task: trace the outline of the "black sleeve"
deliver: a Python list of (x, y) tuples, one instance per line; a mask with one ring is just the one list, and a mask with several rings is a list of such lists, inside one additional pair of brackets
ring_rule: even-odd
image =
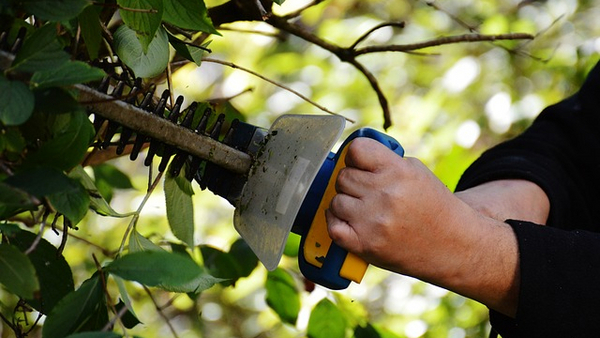
[(491, 317), (493, 326), (505, 337), (583, 337), (599, 335), (600, 331), (600, 234), (600, 63), (591, 72), (581, 90), (572, 97), (545, 109), (528, 130), (516, 138), (501, 144), (485, 152), (463, 175), (457, 187), (458, 192), (488, 181), (512, 178), (526, 179), (539, 185), (550, 198), (550, 218), (546, 227), (515, 221), (507, 221), (514, 229), (519, 244), (520, 274), (520, 293), (517, 318), (513, 320), (492, 312)]

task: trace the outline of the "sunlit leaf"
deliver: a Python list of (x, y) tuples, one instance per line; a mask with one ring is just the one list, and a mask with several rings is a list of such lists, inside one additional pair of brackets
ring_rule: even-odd
[(17, 81), (9, 80), (2, 76), (0, 76), (0, 102), (3, 102), (0, 106), (0, 122), (7, 126), (16, 125), (20, 125), (29, 119), (33, 111), (34, 105), (34, 96), (27, 86), (22, 81)]
[(318, 303), (312, 311), (309, 320), (307, 330), (307, 334), (309, 338), (344, 338), (347, 326), (347, 324), (343, 314), (329, 299), (325, 298)]
[(173, 48), (177, 51), (177, 53), (186, 59), (195, 63), (196, 65), (200, 66), (202, 61), (202, 57), (207, 53), (206, 47), (201, 47), (186, 43), (171, 34), (168, 33), (169, 42)]
[(114, 210), (104, 198), (98, 193), (98, 189), (91, 178), (87, 173), (81, 166), (77, 166), (70, 171), (68, 176), (79, 181), (87, 191), (90, 199), (90, 206), (92, 210), (101, 215), (115, 217), (126, 217), (131, 215), (134, 213), (120, 213)]
[[(120, 13), (122, 20), (130, 29), (134, 31), (141, 45), (143, 53), (147, 53), (150, 49), (149, 46), (156, 37), (155, 35), (160, 25), (163, 14), (163, 0), (117, 0), (117, 3), (121, 6)], [(167, 4), (169, 1), (165, 1)]]
[(292, 324), (295, 324), (300, 310), (300, 296), (293, 277), (283, 269), (277, 268), (277, 269), (268, 273), (265, 287), (267, 292), (266, 299), (267, 303), (278, 315), (282, 321)]
[(36, 275), (35, 269), (28, 256), (23, 253), (15, 246), (4, 243), (0, 245), (0, 284), (3, 284), (9, 291), (22, 297), (32, 299), (35, 293), (39, 291), (40, 287), (38, 279)]
[(182, 170), (182, 175), (174, 177), (170, 175), (166, 175), (164, 181), (164, 189), (166, 205), (167, 218), (171, 229), (174, 235), (185, 243), (190, 247), (194, 247), (194, 220), (191, 183), (184, 178)]
[(92, 2), (88, 0), (22, 0), (21, 4), (26, 11), (44, 20), (55, 21), (65, 21), (76, 17), (85, 7), (90, 6)]
[(14, 70), (25, 72), (31, 72), (43, 70), (50, 70), (59, 67), (69, 60), (69, 55), (65, 52), (60, 44), (57, 40), (56, 29), (54, 26), (49, 24), (38, 29), (28, 38), (24, 42), (22, 47), (16, 55), (11, 67)]
[(220, 281), (205, 273), (202, 268), (193, 261), (180, 254), (165, 252), (167, 251), (142, 251), (128, 254), (119, 258), (108, 265), (104, 270), (127, 280), (136, 281), (144, 285), (159, 287), (169, 291), (180, 292), (192, 292), (196, 293), (208, 288)]
[(165, 30), (161, 28), (156, 31), (155, 37), (150, 44), (145, 53), (141, 44), (135, 35), (135, 32), (126, 26), (120, 26), (114, 34), (114, 46), (117, 54), (125, 64), (131, 68), (138, 77), (146, 78), (156, 76), (165, 70), (169, 59), (169, 46), (167, 34)]
[(102, 69), (92, 67), (86, 63), (79, 61), (70, 61), (65, 63), (61, 66), (55, 69), (41, 71), (34, 73), (30, 81), (32, 86), (40, 88), (55, 86), (65, 86), (87, 82), (100, 79), (107, 75)]
[(214, 27), (210, 18), (207, 13), (207, 9), (203, 1), (191, 0), (173, 0), (173, 1), (164, 1), (164, 20), (178, 27), (185, 29), (200, 31), (208, 33), (220, 35)]
[[(40, 238), (39, 241), (28, 255), (34, 267), (40, 283), (40, 294), (36, 297), (27, 299), (28, 304), (44, 314), (48, 314), (62, 298), (74, 290), (74, 284), (71, 269), (63, 256), (58, 251), (56, 247), (51, 244), (44, 238)], [(36, 240), (37, 235), (31, 232), (20, 229), (8, 234), (3, 232), (3, 234), (9, 238), (10, 242), (24, 252), (29, 249)]]
[(148, 239), (140, 234), (136, 229), (133, 229), (129, 237), (128, 247), (129, 253), (139, 252), (144, 251), (165, 251), (165, 250)]
[(44, 337), (52, 337), (61, 338), (75, 332), (89, 321), (98, 315), (98, 311), (106, 308), (104, 293), (102, 286), (101, 276), (97, 274), (84, 282), (76, 291), (70, 293), (58, 302), (58, 303), (46, 318), (42, 331)]

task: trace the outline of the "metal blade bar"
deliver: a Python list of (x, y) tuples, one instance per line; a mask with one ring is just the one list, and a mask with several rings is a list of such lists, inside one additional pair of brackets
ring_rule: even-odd
[[(95, 113), (129, 128), (137, 132), (148, 136), (173, 146), (190, 154), (213, 163), (234, 173), (241, 174), (248, 173), (253, 162), (252, 157), (245, 153), (217, 141), (207, 136), (197, 134), (190, 130), (160, 118), (148, 112), (90, 88), (84, 85), (71, 86), (79, 92), (78, 100), (81, 104)], [(0, 66), (3, 71), (9, 67), (14, 58), (12, 54), (0, 50)]]

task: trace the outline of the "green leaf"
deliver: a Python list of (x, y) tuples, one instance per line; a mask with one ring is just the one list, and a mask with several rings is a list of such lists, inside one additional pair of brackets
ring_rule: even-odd
[(97, 58), (102, 42), (102, 29), (99, 16), (102, 10), (102, 6), (89, 6), (84, 9), (78, 17), (78, 20), (81, 31), (81, 35), (84, 41), (90, 59), (93, 60)]
[[(61, 299), (74, 290), (74, 284), (71, 269), (63, 256), (58, 251), (56, 247), (43, 238), (41, 238), (33, 251), (28, 256), (35, 269), (40, 285), (40, 292), (39, 297), (27, 299), (27, 303), (43, 314), (48, 314)], [(28, 231), (19, 229), (10, 233), (2, 233), (10, 239), (10, 243), (14, 245), (23, 252), (30, 248), (36, 239), (37, 235)]]
[(58, 303), (46, 318), (42, 330), (43, 337), (50, 337), (61, 338), (77, 331), (84, 326), (91, 320), (93, 321), (98, 315), (98, 312), (106, 309), (106, 305), (100, 274), (96, 274), (87, 280), (75, 291), (70, 293), (62, 299)]
[(239, 265), (241, 269), (241, 274), (237, 277), (245, 277), (249, 276), (256, 267), (259, 261), (257, 257), (252, 250), (244, 240), (240, 238), (233, 243), (229, 251), (229, 253)]
[(56, 26), (49, 24), (38, 29), (28, 38), (24, 42), (22, 47), (16, 55), (11, 67), (12, 70), (26, 72), (33, 72), (43, 70), (49, 70), (57, 68), (69, 60), (69, 56), (63, 49), (57, 39)]
[(119, 258), (108, 265), (104, 270), (127, 280), (136, 281), (144, 285), (160, 287), (168, 291), (181, 292), (200, 292), (210, 287), (221, 280), (215, 278), (205, 273), (202, 268), (193, 261), (183, 255), (161, 251), (142, 251), (128, 254)]
[(149, 52), (149, 46), (156, 37), (155, 35), (161, 23), (163, 14), (163, 0), (117, 0), (118, 5), (122, 7), (119, 12), (123, 21), (130, 29), (134, 31), (141, 45), (143, 53)]
[(173, 0), (173, 1), (164, 1), (164, 15), (163, 19), (167, 22), (172, 24), (180, 28), (205, 32), (208, 33), (220, 35), (220, 33), (215, 29), (209, 16), (204, 1), (192, 0)]
[(3, 102), (0, 106), (0, 122), (7, 126), (14, 125), (20, 125), (29, 119), (33, 112), (34, 104), (34, 97), (32, 93), (23, 82), (9, 80), (2, 76), (0, 76), (0, 102)]
[(129, 237), (128, 247), (129, 253), (139, 252), (144, 251), (165, 251), (165, 250), (137, 232), (137, 230), (133, 229)]
[(119, 217), (126, 217), (135, 213), (133, 212), (124, 214), (116, 212), (102, 196), (98, 193), (98, 189), (91, 178), (81, 166), (77, 166), (69, 173), (69, 177), (77, 180), (81, 183), (88, 193), (90, 200), (90, 208), (99, 214), (104, 216)]
[(33, 91), (35, 98), (35, 113), (54, 114), (64, 114), (73, 112), (82, 109), (73, 95), (64, 88), (54, 87), (37, 89)]
[(106, 74), (103, 70), (91, 66), (86, 63), (79, 61), (70, 61), (65, 63), (60, 67), (53, 69), (38, 72), (34, 73), (31, 79), (31, 85), (34, 87), (40, 88), (56, 86), (65, 86), (82, 83), (102, 79)]
[(133, 309), (129, 295), (126, 289), (125, 283), (123, 279), (117, 276), (113, 276), (113, 278), (118, 287), (121, 298), (120, 302), (121, 303), (128, 308), (127, 312), (136, 319), (139, 324), (140, 322), (135, 313)]
[(183, 175), (183, 170), (179, 176), (175, 177), (166, 174), (164, 181), (164, 190), (165, 194), (167, 218), (171, 229), (174, 235), (185, 243), (190, 247), (194, 247), (194, 222), (192, 196), (191, 198), (192, 191), (191, 184)]
[(273, 2), (279, 5), (281, 5), (286, 1), (284, 0), (274, 0)]
[(366, 326), (362, 326), (358, 325), (355, 328), (354, 333), (354, 337), (352, 338), (382, 338), (382, 337), (378, 331), (371, 324), (367, 323)]
[(300, 310), (300, 296), (293, 277), (283, 269), (277, 268), (277, 269), (268, 273), (265, 287), (267, 292), (266, 299), (267, 303), (278, 315), (282, 321), (292, 324), (295, 324)]
[(55, 194), (49, 195), (48, 200), (57, 211), (61, 213), (71, 221), (72, 225), (77, 225), (86, 214), (90, 205), (90, 198), (86, 189), (76, 179), (69, 179), (69, 184), (65, 187), (65, 191)]
[(210, 272), (210, 274), (216, 277), (227, 279), (224, 283), (225, 286), (234, 285), (236, 280), (242, 275), (242, 269), (241, 267), (232, 255), (215, 248), (205, 245), (200, 246), (205, 268)]
[(171, 45), (177, 52), (180, 55), (186, 59), (193, 62), (198, 66), (200, 66), (202, 61), (202, 57), (208, 52), (204, 47), (197, 46), (187, 43), (168, 33), (168, 38)]
[(307, 334), (309, 338), (344, 338), (347, 326), (347, 324), (343, 314), (329, 299), (324, 298), (314, 308), (311, 313), (307, 329)]
[(104, 163), (93, 167), (95, 182), (98, 192), (109, 202), (112, 198), (114, 189), (131, 189), (133, 186), (128, 176), (122, 172), (116, 167), (112, 165)]
[(144, 78), (148, 78), (158, 75), (166, 69), (169, 58), (169, 50), (168, 37), (166, 31), (161, 28), (156, 31), (155, 37), (150, 44), (145, 53), (142, 46), (136, 37), (134, 31), (123, 25), (117, 29), (114, 35), (114, 47), (117, 54), (124, 63), (133, 70), (136, 76)]
[(27, 210), (35, 210), (36, 206), (36, 202), (24, 191), (16, 187), (14, 187), (4, 182), (0, 182), (0, 219), (5, 219), (20, 212)]
[(119, 338), (124, 337), (113, 332), (105, 332), (99, 331), (101, 332), (83, 332), (70, 335), (65, 338)]
[(7, 178), (4, 182), (5, 183), (29, 193), (30, 194), (39, 198), (53, 194), (58, 194), (67, 191), (72, 183), (70, 179), (65, 174), (53, 167), (39, 167), (18, 172), (14, 175)]
[(10, 292), (24, 298), (32, 299), (34, 295), (40, 288), (39, 282), (35, 272), (35, 268), (27, 256), (14, 246), (5, 243), (0, 245), (0, 283), (4, 285)]
[(39, 198), (43, 197), (47, 197), (55, 209), (67, 217), (73, 224), (77, 224), (87, 212), (90, 202), (87, 192), (78, 181), (70, 178), (58, 170), (50, 167), (40, 167), (20, 172), (6, 179), (4, 182), (12, 186), (23, 190)]
[(91, 1), (87, 0), (22, 0), (21, 3), (24, 9), (28, 12), (44, 20), (53, 21), (65, 21), (76, 17), (83, 9), (91, 4)]
[[(137, 317), (127, 308), (124, 313), (121, 317), (120, 319), (123, 324), (126, 328), (131, 329), (137, 325), (141, 323)], [(119, 312), (120, 312), (123, 307), (127, 307), (123, 301), (120, 301), (115, 307), (118, 313)]]
[(37, 151), (32, 151), (25, 160), (24, 165), (26, 167), (38, 166), (42, 165), (55, 167), (62, 170), (68, 170), (74, 167), (81, 162), (95, 133), (94, 129), (86, 114), (82, 111), (77, 111), (70, 114), (65, 125), (59, 127), (60, 129), (56, 130), (52, 138), (41, 145)]

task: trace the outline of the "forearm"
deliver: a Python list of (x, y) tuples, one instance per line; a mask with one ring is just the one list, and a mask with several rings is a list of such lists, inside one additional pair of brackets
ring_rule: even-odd
[(437, 246), (429, 252), (431, 256), (423, 258), (423, 263), (419, 267), (411, 266), (412, 271), (398, 271), (440, 286), (480, 302), (492, 309), (511, 317), (515, 315), (518, 303), (519, 279), (519, 263), (517, 241), (511, 227), (506, 223), (482, 215), (461, 201), (456, 201), (454, 217), (447, 217), (442, 228), (443, 232), (431, 233), (438, 238), (432, 241), (431, 245)]
[(529, 181), (512, 179), (506, 179), (487, 182), (469, 189), (455, 193), (455, 195), (481, 214), (503, 222), (508, 219), (526, 221), (538, 224), (545, 225), (548, 218), (550, 207), (549, 200), (544, 191), (537, 185)]

